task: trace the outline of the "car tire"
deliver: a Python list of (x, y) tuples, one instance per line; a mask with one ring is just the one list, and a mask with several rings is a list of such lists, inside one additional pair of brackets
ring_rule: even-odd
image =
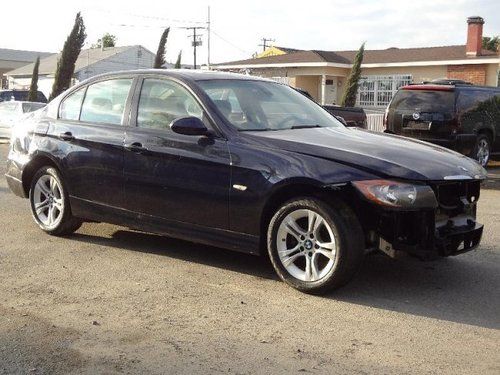
[(471, 157), (477, 161), (481, 166), (486, 167), (489, 161), (491, 154), (491, 138), (486, 134), (482, 133), (477, 136), (475, 147), (473, 151)]
[(32, 180), (29, 193), (29, 197), (32, 214), (35, 221), (43, 231), (51, 235), (62, 236), (70, 234), (79, 229), (83, 222), (72, 215), (69, 202), (69, 198), (62, 179), (57, 169), (49, 166), (44, 166), (37, 171)]
[(273, 216), (268, 227), (267, 242), (269, 257), (278, 276), (286, 283), (302, 292), (313, 294), (322, 294), (345, 285), (354, 276), (362, 262), (364, 251), (364, 235), (360, 224), (354, 212), (344, 203), (337, 200), (327, 203), (315, 198), (302, 198), (289, 201), (280, 207)]

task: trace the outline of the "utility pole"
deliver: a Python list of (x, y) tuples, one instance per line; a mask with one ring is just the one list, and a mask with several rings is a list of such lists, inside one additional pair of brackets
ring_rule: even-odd
[(192, 26), (194, 27), (184, 27), (184, 29), (192, 30), (194, 35), (188, 36), (194, 38), (192, 39), (193, 53), (194, 61), (193, 66), (194, 64), (194, 69), (197, 69), (196, 58), (196, 49), (197, 47), (202, 45), (202, 43), (201, 39), (198, 39), (203, 35), (197, 35), (196, 31), (200, 29), (205, 29), (205, 27), (198, 27)]
[(208, 6), (207, 28), (207, 67), (209, 71), (210, 69), (210, 44), (211, 32), (210, 25), (211, 27), (210, 14), (210, 6)]
[(268, 45), (267, 46), (267, 42), (275, 42), (275, 39), (267, 38), (265, 38), (265, 37), (261, 39), (263, 43), (258, 45), (263, 47), (263, 51), (265, 51)]

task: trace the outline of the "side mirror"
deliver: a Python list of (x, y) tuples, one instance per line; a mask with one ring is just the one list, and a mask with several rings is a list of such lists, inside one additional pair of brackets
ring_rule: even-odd
[(176, 133), (185, 135), (200, 136), (208, 135), (211, 133), (204, 124), (201, 119), (191, 116), (181, 117), (174, 120), (170, 125), (171, 130)]
[(349, 126), (348, 125), (344, 118), (340, 116), (335, 115), (335, 118), (339, 121), (345, 126)]

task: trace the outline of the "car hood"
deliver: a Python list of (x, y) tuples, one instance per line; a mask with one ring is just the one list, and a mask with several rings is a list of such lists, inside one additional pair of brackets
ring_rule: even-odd
[(327, 159), (358, 168), (380, 176), (412, 180), (435, 181), (444, 179), (449, 180), (469, 178), (482, 179), (486, 177), (486, 171), (474, 160), (448, 149), (425, 142), (389, 134), (371, 132), (356, 128), (316, 128), (258, 132), (249, 132), (253, 139), (265, 146)]

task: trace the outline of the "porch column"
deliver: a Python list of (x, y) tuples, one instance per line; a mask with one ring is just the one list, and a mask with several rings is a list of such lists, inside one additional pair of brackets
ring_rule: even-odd
[(323, 74), (321, 77), (320, 92), (320, 101), (321, 105), (325, 105), (326, 91), (326, 75)]

